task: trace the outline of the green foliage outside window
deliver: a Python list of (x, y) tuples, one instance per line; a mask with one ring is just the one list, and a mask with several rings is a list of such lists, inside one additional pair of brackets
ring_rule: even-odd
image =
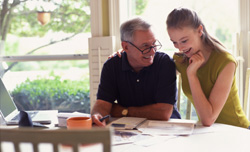
[(144, 12), (146, 5), (147, 7), (148, 1), (149, 0), (136, 0), (136, 15), (140, 15)]
[[(8, 30), (8, 34), (18, 35), (22, 37), (43, 36), (48, 32), (55, 32), (76, 33), (81, 31), (84, 32), (90, 32), (90, 10), (89, 8), (90, 4), (90, 0), (64, 0), (59, 3), (55, 0), (51, 0), (49, 4), (55, 6), (55, 9), (52, 11), (44, 9), (37, 8), (29, 4), (33, 1), (21, 1), (15, 5), (17, 6), (13, 8), (12, 15), (10, 27)], [(37, 19), (37, 11), (42, 12), (51, 12), (51, 20), (46, 26), (41, 26)], [(40, 3), (37, 0), (32, 2), (38, 7)], [(47, 2), (46, 0), (42, 1)], [(7, 3), (11, 3), (11, 1)]]
[(44, 109), (48, 110), (50, 109), (54, 109), (65, 112), (70, 112), (77, 111), (86, 113), (90, 113), (90, 105), (88, 81), (83, 81), (63, 80), (58, 76), (53, 75), (48, 78), (39, 78), (35, 80), (30, 80), (28, 79), (24, 82), (19, 85), (13, 90), (11, 94), (19, 110), (40, 110)]

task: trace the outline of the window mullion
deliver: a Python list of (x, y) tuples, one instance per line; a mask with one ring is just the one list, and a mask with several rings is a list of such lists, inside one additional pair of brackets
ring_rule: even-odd
[(65, 55), (34, 55), (18, 56), (0, 56), (0, 61), (3, 62), (17, 62), (34, 61), (50, 61), (67, 60), (87, 60), (88, 58), (88, 54), (67, 54)]
[(240, 31), (240, 44), (239, 42), (240, 48), (238, 54), (242, 57), (244, 58), (244, 62), (242, 63), (243, 64), (238, 66), (240, 75), (239, 76), (240, 81), (239, 85), (240, 99), (243, 103), (243, 99), (244, 95), (243, 96), (245, 81), (245, 77), (247, 68), (250, 67), (250, 53), (249, 41), (249, 34), (248, 34), (250, 30), (250, 10), (249, 12), (250, 6), (250, 1), (248, 0), (239, 0), (239, 13)]

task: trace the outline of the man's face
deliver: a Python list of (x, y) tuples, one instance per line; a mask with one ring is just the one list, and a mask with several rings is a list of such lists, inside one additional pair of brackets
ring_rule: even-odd
[(150, 66), (153, 62), (154, 57), (155, 53), (154, 49), (151, 49), (148, 53), (144, 54), (141, 54), (143, 53), (136, 48), (139, 48), (140, 50), (144, 50), (150, 47), (155, 44), (156, 40), (151, 30), (145, 30), (147, 31), (141, 30), (139, 30), (134, 33), (133, 41), (132, 43), (136, 46), (134, 46), (127, 42), (122, 42), (122, 45), (125, 52), (127, 53), (128, 61), (132, 68), (137, 72), (139, 72), (142, 68)]

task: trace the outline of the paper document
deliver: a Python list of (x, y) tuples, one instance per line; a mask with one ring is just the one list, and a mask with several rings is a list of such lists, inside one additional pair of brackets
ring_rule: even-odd
[(126, 131), (122, 130), (123, 131), (115, 130), (115, 133), (112, 139), (112, 145), (116, 145), (127, 144), (133, 143), (137, 140), (136, 139), (139, 135), (139, 133), (137, 132), (132, 132), (135, 130), (130, 130)]
[(110, 123), (110, 126), (117, 130), (122, 129), (122, 130), (127, 129), (135, 129), (146, 120), (146, 118), (130, 117), (124, 117), (120, 118)]
[(193, 132), (196, 121), (188, 120), (176, 119), (172, 119), (168, 121), (158, 121), (150, 120), (146, 128), (143, 128), (142, 132), (143, 134), (158, 135), (189, 135)]
[(58, 122), (58, 126), (60, 127), (66, 127), (67, 125), (67, 119), (71, 117), (90, 117), (90, 114), (86, 113), (75, 112), (71, 113), (58, 113), (57, 115), (59, 124)]

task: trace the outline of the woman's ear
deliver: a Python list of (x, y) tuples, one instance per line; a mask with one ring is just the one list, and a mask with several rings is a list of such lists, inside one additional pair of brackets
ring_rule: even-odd
[(203, 34), (203, 26), (201, 24), (198, 28), (199, 37), (200, 36), (204, 35)]

